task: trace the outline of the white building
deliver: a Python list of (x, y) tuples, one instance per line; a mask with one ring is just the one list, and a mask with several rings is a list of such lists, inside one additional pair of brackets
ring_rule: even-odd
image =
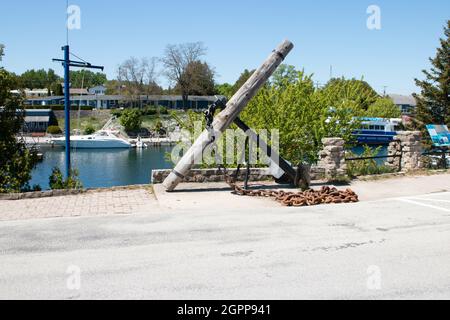
[(102, 85), (98, 85), (100, 86), (96, 86), (89, 89), (89, 94), (94, 95), (105, 95), (106, 93), (107, 88), (104, 86)]
[[(28, 98), (34, 98), (45, 97), (49, 96), (49, 90), (46, 88), (42, 88), (44, 89), (31, 89), (11, 90), (10, 92), (15, 95), (19, 95), (23, 93)], [(54, 93), (50, 91), (50, 95), (52, 95)]]
[(413, 114), (416, 108), (417, 104), (416, 99), (412, 96), (408, 96), (396, 94), (390, 94), (389, 97), (393, 100), (394, 104), (398, 106), (400, 109), (403, 115), (409, 115)]

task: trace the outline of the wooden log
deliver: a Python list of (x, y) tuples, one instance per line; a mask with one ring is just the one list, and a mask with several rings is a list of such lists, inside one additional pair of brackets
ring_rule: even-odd
[[(223, 133), (232, 124), (252, 98), (256, 95), (258, 91), (265, 83), (293, 48), (293, 44), (290, 41), (286, 40), (278, 46), (266, 60), (253, 74), (239, 90), (229, 101), (226, 107), (214, 120), (212, 127), (215, 133)], [(165, 180), (163, 184), (167, 191), (173, 191), (189, 172), (195, 163), (201, 163), (204, 151), (212, 142), (210, 131), (205, 130), (178, 163), (173, 171)]]

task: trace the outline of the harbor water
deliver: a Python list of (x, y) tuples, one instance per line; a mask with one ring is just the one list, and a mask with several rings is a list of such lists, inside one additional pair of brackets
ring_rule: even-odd
[[(72, 167), (79, 171), (79, 177), (82, 183), (85, 188), (97, 188), (132, 185), (139, 184), (146, 184), (150, 183), (151, 170), (158, 169), (169, 169), (173, 168), (172, 162), (166, 160), (166, 154), (171, 152), (172, 147), (168, 146), (162, 146), (160, 147), (151, 147), (144, 149), (81, 149), (73, 150), (71, 158), (72, 162)], [(32, 178), (30, 185), (40, 185), (43, 190), (49, 189), (49, 178), (54, 167), (59, 167), (64, 173), (65, 161), (65, 149), (61, 148), (41, 147), (40, 149), (44, 154), (44, 160), (38, 164), (32, 173)]]

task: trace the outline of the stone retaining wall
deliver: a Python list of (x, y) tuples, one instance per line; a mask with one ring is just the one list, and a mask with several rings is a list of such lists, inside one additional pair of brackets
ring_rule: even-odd
[[(189, 174), (183, 181), (186, 182), (195, 182), (199, 183), (208, 182), (224, 182), (224, 174), (222, 170), (216, 169), (192, 169)], [(268, 168), (251, 168), (249, 181), (264, 181), (273, 180), (273, 177), (270, 173)], [(152, 184), (161, 184), (165, 180), (172, 170), (152, 170)], [(324, 169), (320, 168), (316, 166), (311, 167), (311, 178), (314, 180), (319, 180), (324, 178)], [(242, 168), (238, 177), (237, 181), (245, 181), (246, 168)], [(228, 169), (227, 174), (233, 177), (236, 173), (236, 169)]]
[[(311, 180), (325, 180), (332, 181), (340, 179), (346, 175), (345, 152), (344, 147), (345, 141), (340, 138), (326, 138), (322, 140), (324, 147), (320, 154), (320, 160), (318, 164), (311, 167)], [(193, 169), (183, 181), (186, 182), (215, 182), (224, 181), (224, 175), (222, 171), (217, 169)], [(270, 173), (268, 168), (251, 168), (249, 181), (262, 181), (273, 180), (273, 177)], [(153, 170), (151, 175), (152, 183), (159, 184), (163, 182), (171, 172), (171, 170)], [(237, 181), (244, 181), (246, 169), (242, 168)], [(227, 171), (229, 175), (234, 176), (236, 172), (236, 169), (231, 169)]]
[(423, 150), (421, 142), (422, 137), (421, 132), (417, 131), (406, 131), (402, 132), (399, 132), (392, 142), (390, 144), (388, 148), (388, 156), (397, 156), (388, 158), (386, 165), (395, 168), (400, 168), (403, 170), (408, 171), (420, 169), (422, 166), (422, 156)]
[(320, 159), (318, 165), (320, 167), (325, 171), (325, 179), (332, 181), (341, 179), (347, 176), (347, 168), (345, 160), (345, 141), (340, 138), (322, 138), (323, 150), (319, 152)]

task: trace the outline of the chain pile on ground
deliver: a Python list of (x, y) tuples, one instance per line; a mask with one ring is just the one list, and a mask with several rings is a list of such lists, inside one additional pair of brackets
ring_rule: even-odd
[(242, 196), (259, 197), (264, 197), (273, 198), (280, 203), (285, 206), (293, 207), (310, 206), (326, 204), (354, 203), (359, 201), (358, 196), (355, 192), (349, 189), (342, 191), (335, 188), (334, 187), (324, 186), (319, 190), (309, 190), (301, 192), (288, 192), (277, 190), (245, 190), (234, 183), (229, 183), (235, 194)]

